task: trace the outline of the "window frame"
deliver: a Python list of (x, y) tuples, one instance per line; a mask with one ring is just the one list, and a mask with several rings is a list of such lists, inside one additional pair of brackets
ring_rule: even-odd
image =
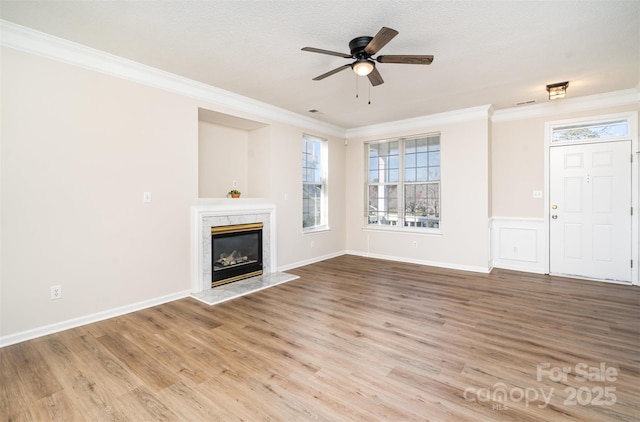
[[(571, 144), (621, 140), (629, 139), (631, 127), (631, 123), (627, 117), (612, 116), (608, 118), (602, 118), (591, 120), (580, 119), (561, 124), (561, 123), (550, 125), (550, 145), (567, 145)], [(606, 125), (615, 126), (620, 123), (619, 129), (624, 129), (624, 133), (617, 131), (613, 132), (607, 132)], [(559, 135), (563, 133), (565, 136)]]
[[(303, 173), (302, 178), (302, 227), (303, 233), (310, 233), (329, 230), (328, 211), (328, 143), (327, 139), (305, 133), (303, 133), (302, 142), (302, 157), (303, 155), (302, 169)], [(320, 182), (310, 182), (305, 179), (304, 172), (308, 169), (305, 157), (306, 152), (305, 145), (306, 141), (318, 142), (320, 146)], [(319, 223), (305, 227), (305, 221), (307, 217), (306, 209), (305, 185), (320, 186)]]
[[(365, 142), (364, 155), (365, 155), (364, 196), (365, 201), (364, 208), (364, 229), (374, 230), (427, 233), (440, 234), (442, 226), (442, 135), (440, 131), (421, 134), (390, 138)], [(426, 180), (407, 180), (407, 170), (416, 169), (422, 166), (414, 165), (407, 167), (407, 143), (411, 141), (434, 138), (438, 137), (438, 149), (431, 151), (427, 148), (425, 159), (429, 160), (429, 153), (439, 152), (438, 165), (439, 169), (438, 180), (429, 180), (429, 175)], [(398, 177), (397, 182), (371, 182), (370, 176), (371, 166), (371, 145), (391, 144), (397, 142), (398, 158)], [(396, 186), (397, 216), (394, 223), (384, 224), (371, 222), (370, 197), (371, 187)], [(429, 190), (428, 185), (437, 185), (437, 196), (435, 200), (437, 207), (434, 211), (436, 220), (425, 215), (425, 221), (419, 224), (414, 215), (407, 215), (406, 192), (408, 187), (425, 185), (424, 189)], [(427, 164), (427, 173), (431, 166)], [(407, 217), (414, 217), (412, 222)]]

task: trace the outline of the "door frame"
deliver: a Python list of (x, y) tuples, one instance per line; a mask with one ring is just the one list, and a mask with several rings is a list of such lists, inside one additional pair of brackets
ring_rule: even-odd
[[(559, 127), (604, 122), (614, 120), (627, 120), (629, 129), (629, 135), (623, 137), (597, 138), (592, 141), (586, 140), (563, 142), (562, 145), (568, 145), (583, 144), (595, 142), (608, 142), (624, 140), (630, 140), (632, 149), (631, 178), (631, 202), (633, 209), (633, 214), (631, 224), (632, 231), (631, 238), (631, 254), (633, 261), (633, 266), (631, 274), (631, 284), (640, 286), (640, 250), (639, 225), (640, 221), (639, 196), (639, 171), (640, 151), (638, 143), (638, 111), (630, 111), (621, 113), (609, 114), (545, 122), (544, 171), (544, 239), (543, 243), (545, 248), (544, 259), (545, 274), (550, 274), (550, 165), (550, 153), (552, 134), (554, 129)], [(611, 282), (610, 280), (601, 280)]]

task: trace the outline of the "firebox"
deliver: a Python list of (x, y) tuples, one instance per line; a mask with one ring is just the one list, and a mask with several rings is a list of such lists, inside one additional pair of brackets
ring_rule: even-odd
[(212, 280), (211, 287), (217, 286), (246, 278), (263, 275), (262, 239), (263, 223), (256, 223), (222, 226), (211, 227), (212, 257)]

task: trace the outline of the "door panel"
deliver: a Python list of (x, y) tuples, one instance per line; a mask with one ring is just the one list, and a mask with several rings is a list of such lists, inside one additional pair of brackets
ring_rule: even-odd
[(580, 259), (583, 257), (582, 250), (583, 245), (582, 242), (582, 233), (583, 229), (581, 224), (574, 224), (568, 223), (564, 225), (564, 248), (565, 258)]
[(613, 225), (594, 225), (593, 230), (593, 259), (596, 261), (611, 262), (613, 259), (614, 248), (613, 247)]
[(631, 165), (630, 161), (631, 141), (612, 142), (556, 146), (550, 147), (550, 193), (551, 217), (549, 226), (550, 232), (550, 273), (631, 282)]

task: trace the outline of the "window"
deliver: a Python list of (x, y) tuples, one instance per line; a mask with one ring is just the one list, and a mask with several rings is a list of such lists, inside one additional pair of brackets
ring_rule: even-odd
[(321, 139), (304, 134), (302, 143), (303, 201), (303, 230), (314, 230), (326, 228), (327, 224), (327, 202), (326, 187), (327, 151), (326, 140)]
[(441, 173), (440, 134), (431, 134), (407, 138), (381, 141), (368, 144), (367, 153), (368, 162), (367, 171), (367, 187), (368, 225), (428, 228), (440, 228), (440, 179)]
[(580, 124), (554, 127), (552, 131), (552, 137), (551, 141), (554, 143), (559, 142), (582, 141), (587, 140), (596, 140), (605, 138), (620, 137), (628, 136), (629, 132), (629, 123), (627, 119), (615, 120), (593, 123)]

